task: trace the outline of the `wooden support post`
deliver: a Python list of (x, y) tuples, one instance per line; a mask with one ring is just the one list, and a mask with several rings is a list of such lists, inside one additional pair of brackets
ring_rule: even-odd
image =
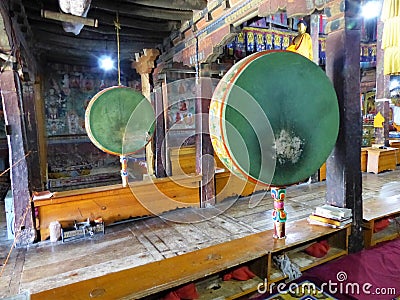
[(21, 92), (19, 80), (17, 73), (11, 70), (7, 70), (0, 74), (0, 87), (7, 131), (7, 138), (9, 150), (10, 170), (11, 185), (13, 194), (15, 238), (17, 245), (26, 245), (32, 243), (36, 237), (36, 233), (33, 225), (33, 221), (28, 184), (28, 172), (26, 158), (30, 153), (25, 150), (22, 131), (21, 112), (20, 108)]
[[(200, 190), (200, 206), (203, 207), (212, 206), (216, 204), (215, 193), (215, 180), (214, 182), (215, 169), (214, 152), (209, 133), (208, 127), (209, 123), (208, 118), (210, 102), (212, 97), (212, 79), (205, 76), (200, 78), (197, 84), (197, 95), (195, 107), (196, 111), (195, 121), (196, 123), (196, 172), (202, 175), (202, 180)], [(200, 75), (208, 75), (201, 72)]]
[[(340, 118), (339, 134), (336, 145), (327, 161), (327, 203), (335, 206), (351, 208), (353, 212), (353, 218), (352, 233), (350, 237), (349, 246), (351, 253), (363, 249), (363, 239), (361, 227), (362, 223), (362, 181), (360, 167), (361, 145), (361, 111), (359, 94), (360, 88), (360, 34), (358, 14), (358, 4), (346, 2), (344, 18), (332, 16), (332, 25), (344, 24), (344, 26), (331, 26), (331, 32), (327, 35), (326, 46), (327, 59), (326, 64), (326, 72), (332, 81), (338, 97)], [(339, 1), (334, 1), (332, 5), (341, 5)], [(339, 8), (330, 10), (340, 12)]]
[(44, 186), (42, 179), (41, 167), (39, 154), (39, 150), (38, 127), (35, 125), (39, 123), (38, 122), (36, 110), (36, 101), (34, 86), (28, 83), (22, 83), (23, 97), (22, 95), (23, 101), (22, 113), (21, 115), (23, 119), (25, 137), (26, 143), (26, 147), (31, 153), (27, 158), (28, 169), (29, 179), (29, 189), (36, 191), (42, 191)]
[(155, 176), (158, 178), (167, 177), (166, 170), (166, 151), (165, 128), (165, 120), (164, 101), (163, 97), (165, 93), (163, 95), (163, 90), (167, 88), (164, 81), (162, 82), (161, 87), (157, 88), (154, 92), (154, 103), (156, 118), (156, 125), (154, 138), (155, 148)]
[(47, 184), (47, 172), (48, 174), (47, 165), (47, 140), (45, 120), (45, 111), (44, 102), (42, 99), (42, 93), (40, 81), (40, 78), (36, 77), (36, 81), (34, 85), (35, 104), (36, 110), (36, 127), (38, 135), (38, 145), (40, 168), (41, 172), (40, 174), (43, 185)]
[[(157, 57), (160, 53), (158, 49), (144, 49), (144, 55), (140, 56), (136, 55), (135, 61), (132, 63), (132, 67), (136, 69), (137, 72), (141, 75), (142, 93), (149, 101), (151, 101), (150, 96), (151, 91), (150, 76), (151, 72), (154, 67), (154, 63)], [(154, 175), (154, 154), (153, 148), (154, 142), (150, 141), (146, 147), (146, 151), (147, 171), (150, 176)]]

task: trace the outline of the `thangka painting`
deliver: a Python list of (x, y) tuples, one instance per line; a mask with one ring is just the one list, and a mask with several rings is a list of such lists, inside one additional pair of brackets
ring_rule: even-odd
[(167, 124), (167, 129), (175, 130), (190, 129), (195, 129), (195, 98), (196, 96), (195, 83), (194, 79), (183, 79), (168, 84), (168, 95)]
[(117, 85), (116, 79), (103, 79), (91, 73), (77, 72), (65, 72), (55, 71), (50, 74), (48, 81), (45, 84), (45, 89), (44, 96), (46, 116), (46, 127), (48, 136), (71, 135), (75, 135), (86, 134), (85, 125), (85, 111), (90, 101), (95, 94), (106, 87)]

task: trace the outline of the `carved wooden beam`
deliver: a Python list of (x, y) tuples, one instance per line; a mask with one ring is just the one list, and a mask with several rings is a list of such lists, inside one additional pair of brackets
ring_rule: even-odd
[[(144, 49), (144, 53), (141, 57), (138, 52), (135, 55), (135, 59), (132, 64), (132, 68), (135, 68), (137, 72), (141, 75), (142, 93), (150, 102), (150, 92), (151, 87), (150, 80), (150, 75), (154, 67), (154, 63), (157, 57), (160, 53), (158, 49)], [(154, 162), (153, 141), (150, 141), (146, 147), (146, 152), (147, 170), (149, 175), (154, 175)]]
[(222, 52), (222, 48), (228, 41), (232, 40), (237, 33), (236, 29), (231, 25), (227, 24), (206, 35), (200, 36), (197, 41), (197, 46), (195, 39), (188, 41), (183, 49), (174, 55), (173, 60), (175, 62), (182, 62), (184, 65), (191, 66), (195, 65), (196, 61), (199, 63), (210, 62), (214, 61)]
[[(33, 35), (30, 26), (25, 24), (29, 23), (25, 19), (24, 23), (27, 28), (26, 33), (22, 32), (20, 23), (18, 23), (18, 16), (15, 14), (11, 14), (11, 18), (3, 18), (5, 30), (6, 31), (10, 46), (14, 46), (18, 45), (17, 49), (22, 51), (24, 54), (23, 58), (27, 64), (32, 76), (37, 70), (37, 63), (34, 57), (30, 51), (31, 47), (31, 39)], [(2, 16), (8, 16), (11, 12), (8, 1), (0, 1), (0, 12)], [(25, 11), (22, 5), (20, 7), (22, 15), (25, 15)], [(30, 77), (34, 79), (34, 76)], [(16, 1), (19, 3), (21, 1)]]

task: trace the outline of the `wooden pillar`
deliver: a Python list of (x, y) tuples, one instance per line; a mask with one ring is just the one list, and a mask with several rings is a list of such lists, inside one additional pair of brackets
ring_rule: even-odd
[(165, 121), (164, 101), (163, 97), (166, 95), (162, 92), (167, 89), (165, 82), (162, 82), (160, 87), (154, 90), (154, 103), (156, 118), (156, 124), (154, 136), (155, 151), (154, 156), (155, 165), (154, 167), (155, 171), (155, 175), (157, 178), (166, 177), (166, 158)]
[[(132, 63), (132, 67), (136, 69), (137, 73), (141, 74), (142, 94), (150, 101), (151, 101), (150, 97), (151, 89), (150, 79), (150, 75), (154, 67), (154, 63), (158, 55), (160, 54), (158, 49), (144, 49), (144, 53), (141, 57), (137, 52), (134, 63)], [(153, 148), (154, 142), (150, 141), (146, 147), (146, 151), (147, 171), (150, 176), (154, 175), (154, 152)]]
[(45, 111), (44, 102), (42, 96), (42, 85), (40, 84), (40, 80), (37, 76), (34, 87), (35, 102), (36, 112), (36, 125), (38, 136), (38, 146), (39, 156), (41, 175), (41, 181), (45, 184), (47, 184), (48, 171), (47, 168), (47, 138), (45, 120)]
[(195, 107), (196, 111), (195, 117), (196, 127), (196, 172), (202, 175), (202, 178), (200, 190), (200, 206), (203, 207), (213, 206), (216, 202), (215, 193), (215, 183), (214, 179), (215, 171), (214, 152), (209, 133), (209, 124), (208, 117), (210, 104), (212, 96), (212, 79), (208, 77), (208, 72), (204, 71), (200, 71), (201, 76), (198, 80), (197, 85), (197, 95)]
[(345, 0), (345, 8), (344, 17), (340, 17), (340, 0), (330, 3), (339, 7), (331, 7), (330, 12), (337, 12), (337, 15), (333, 15), (327, 25), (330, 31), (326, 41), (326, 51), (327, 55), (326, 66), (326, 72), (332, 81), (338, 97), (340, 118), (340, 124), (337, 142), (327, 162), (327, 203), (335, 206), (351, 208), (353, 212), (352, 232), (349, 241), (349, 248), (352, 253), (363, 249), (363, 239), (361, 227), (362, 219), (362, 183), (360, 163), (361, 147), (361, 125), (362, 127), (360, 100), (360, 27), (358, 10), (360, 6), (360, 1), (351, 1)]
[(29, 180), (29, 186), (30, 190), (38, 191), (42, 191), (44, 186), (44, 181), (42, 181), (41, 167), (39, 153), (38, 127), (36, 126), (38, 123), (36, 111), (35, 93), (33, 84), (25, 82), (22, 85), (23, 97), (22, 114), (23, 122), (24, 126), (23, 126), (26, 143), (26, 149), (32, 153), (27, 157)]
[(384, 51), (381, 46), (382, 44), (382, 39), (384, 23), (378, 19), (377, 26), (377, 42), (376, 49), (377, 47), (376, 60), (376, 99), (378, 100), (376, 106), (378, 112), (380, 112), (385, 119), (384, 126), (383, 128), (376, 128), (376, 144), (384, 144), (388, 145), (389, 131), (389, 101), (379, 101), (382, 99), (390, 99), (389, 83), (390, 85), (390, 76), (384, 74)]
[(14, 227), (15, 237), (17, 245), (25, 245), (33, 242), (36, 236), (34, 228), (28, 183), (28, 172), (26, 158), (32, 153), (27, 151), (24, 145), (20, 106), (22, 98), (18, 74), (10, 69), (0, 74), (0, 87), (5, 118), (5, 122), (7, 131), (7, 138), (9, 150), (9, 163), (11, 168), (10, 173), (12, 191), (13, 195), (14, 217)]

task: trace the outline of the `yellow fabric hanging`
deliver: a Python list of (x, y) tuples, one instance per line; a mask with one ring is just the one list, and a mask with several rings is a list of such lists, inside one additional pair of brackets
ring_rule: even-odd
[(382, 8), (381, 16), (381, 20), (384, 22), (389, 19), (396, 16), (400, 16), (400, 0), (384, 0)]
[(387, 75), (391, 75), (400, 74), (400, 48), (398, 47), (389, 47), (384, 49), (384, 74)]
[(400, 47), (400, 16), (396, 16), (386, 20), (384, 23), (384, 27), (382, 37), (382, 49), (384, 49), (388, 47)]
[(384, 0), (383, 6), (382, 8), (381, 19), (384, 23), (382, 38), (382, 49), (384, 49), (384, 74), (389, 75), (400, 74), (400, 0)]

